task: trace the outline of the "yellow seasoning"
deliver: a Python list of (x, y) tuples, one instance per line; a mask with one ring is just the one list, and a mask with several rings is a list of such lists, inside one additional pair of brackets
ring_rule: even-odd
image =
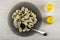
[(49, 15), (46, 19), (46, 21), (48, 24), (52, 24), (54, 21), (54, 17), (50, 16)]
[(51, 11), (54, 9), (54, 5), (50, 3), (51, 4), (47, 4), (46, 6), (46, 10)]

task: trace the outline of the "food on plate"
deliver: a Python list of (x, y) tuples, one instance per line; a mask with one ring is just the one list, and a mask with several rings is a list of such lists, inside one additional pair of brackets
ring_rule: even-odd
[[(37, 23), (37, 17), (36, 17), (36, 14), (32, 10), (29, 10), (28, 8), (25, 7), (21, 7), (20, 11), (18, 8), (12, 15), (13, 23), (16, 29), (17, 28), (19, 30), (19, 32), (26, 32), (26, 31), (30, 31), (30, 28), (34, 27), (34, 25)], [(25, 25), (25, 27), (23, 27)], [(22, 24), (22, 23), (24, 23)], [(23, 25), (23, 24), (25, 24)]]

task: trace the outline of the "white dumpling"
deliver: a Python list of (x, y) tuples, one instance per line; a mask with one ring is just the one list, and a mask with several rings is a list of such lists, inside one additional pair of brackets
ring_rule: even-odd
[(25, 14), (27, 14), (27, 11), (25, 11)]
[(23, 29), (23, 32), (27, 31), (25, 30), (27, 29)]
[(23, 17), (26, 19), (30, 18), (29, 17), (29, 14)]
[(36, 18), (36, 15), (34, 13), (30, 14), (35, 18)]
[(25, 21), (25, 19), (23, 18), (20, 19), (23, 21)]
[(33, 23), (29, 23), (29, 25), (35, 25)]
[(25, 8), (26, 13), (28, 10), (28, 8)]
[(19, 18), (18, 14), (15, 19), (14, 17), (14, 24)]
[(19, 32), (22, 32), (22, 30), (23, 29), (19, 28)]
[(28, 25), (29, 28), (31, 28), (31, 25)]
[(19, 10), (19, 13), (23, 12), (21, 11), (23, 10)]
[(25, 14), (28, 13), (28, 8), (25, 8)]
[(21, 11), (24, 11), (25, 9), (25, 7), (23, 7), (22, 6)]
[(17, 14), (16, 19), (19, 19), (21, 17), (18, 15)]
[(15, 11), (12, 16), (12, 18), (15, 18), (16, 14)]
[(16, 10), (16, 13), (20, 12), (18, 11), (20, 10)]
[(24, 21), (27, 23), (29, 20)]
[(30, 17), (29, 20), (29, 22), (34, 22), (32, 21), (33, 17)]
[(22, 13), (17, 13), (20, 14)]
[(35, 24), (37, 22), (37, 18), (36, 20), (35, 18), (33, 23)]
[(22, 22), (26, 25), (28, 25), (27, 22)]
[(22, 12), (17, 13), (20, 15), (21, 13)]
[(16, 15), (16, 12), (14, 12), (13, 15)]
[(28, 10), (28, 13), (30, 13), (30, 10)]

